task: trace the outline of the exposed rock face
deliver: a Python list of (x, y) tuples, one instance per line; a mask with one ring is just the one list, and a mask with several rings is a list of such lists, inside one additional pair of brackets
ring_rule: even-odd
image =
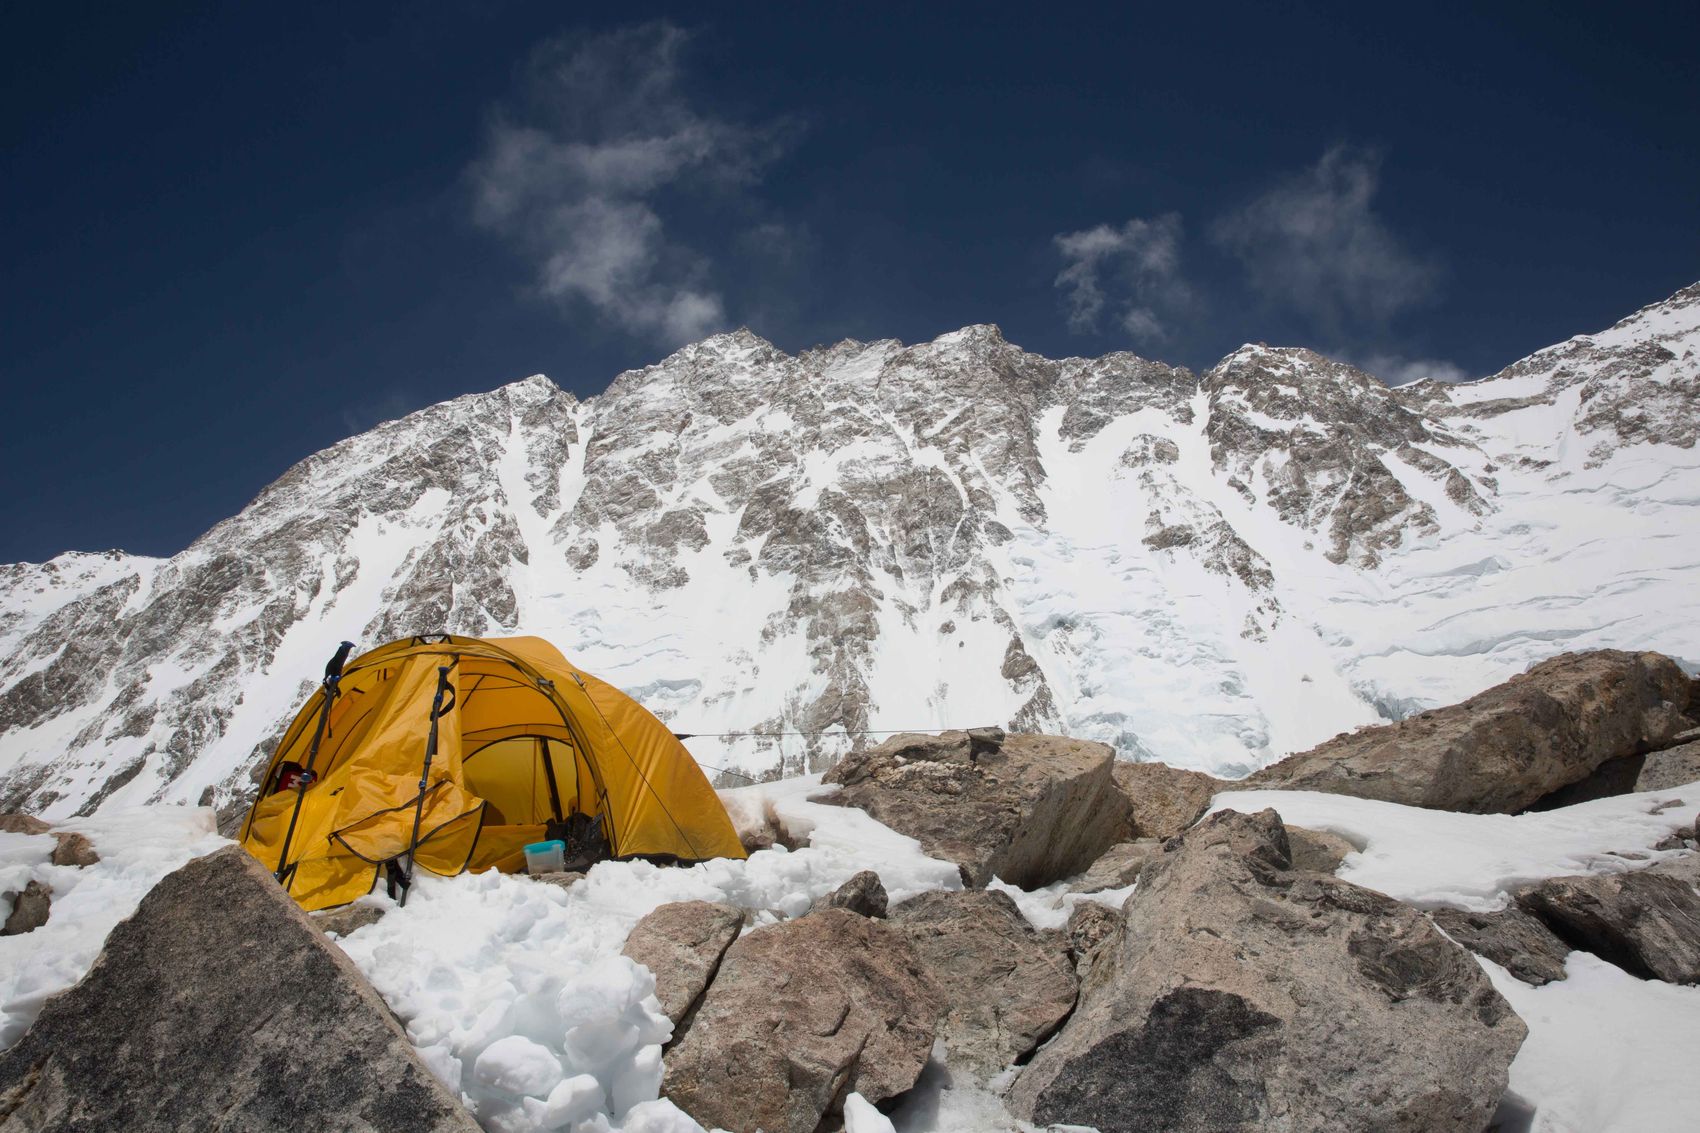
[(1527, 1030), (1467, 953), (1449, 941), (1420, 913), (1389, 898), (1326, 875), (1291, 870), (1285, 831), (1273, 810), (1252, 816), (1223, 811), (1203, 820), (1148, 869), (1124, 910), (1125, 928), (1097, 955), (1073, 1017), (1018, 1078), (1009, 1098), (1014, 1111), (1036, 1122), (1092, 1125), (1107, 1133), (1152, 1131), (1369, 1128), (1478, 1133), (1487, 1126), (1506, 1087), (1508, 1067)]
[(1129, 808), (1112, 780), (1113, 750), (1104, 745), (1051, 736), (1013, 735), (992, 751), (963, 732), (945, 732), (939, 736), (899, 735), (870, 750), (849, 755), (826, 774), (825, 782), (842, 784), (844, 790), (824, 801), (861, 808), (887, 826), (918, 839), (928, 854), (959, 864), (968, 883), (979, 887), (996, 877), (1022, 888), (1037, 888), (1084, 870), (1123, 835)]
[(1120, 889), (1135, 882), (1144, 866), (1162, 854), (1162, 843), (1153, 838), (1117, 844), (1109, 848), (1083, 873), (1069, 880), (1069, 891), (1079, 893), (1091, 893), (1109, 889)]
[(631, 931), (622, 950), (624, 955), (648, 968), (655, 975), (657, 997), (665, 1013), (677, 1027), (713, 980), (725, 953), (738, 936), (743, 923), (743, 912), (734, 906), (702, 901), (688, 901), (665, 904), (640, 919)]
[(1207, 810), (1214, 795), (1230, 786), (1224, 781), (1203, 773), (1174, 768), (1158, 762), (1135, 762), (1122, 760), (1114, 764), (1113, 773), (1117, 786), (1128, 800), (1131, 808), (1130, 837), (1163, 839), (1175, 836), (1189, 827)]
[(1462, 946), (1504, 967), (1516, 978), (1536, 986), (1566, 978), (1565, 961), (1572, 948), (1558, 937), (1540, 920), (1513, 905), (1501, 911), (1484, 913), (1451, 908), (1434, 909), (1431, 915), (1436, 924)]
[(53, 865), (80, 867), (85, 867), (100, 862), (100, 857), (87, 837), (79, 833), (71, 832), (54, 833), (55, 846), (50, 859)]
[(30, 880), (22, 891), (6, 894), (11, 903), (11, 910), (0, 930), (0, 936), (13, 936), (31, 932), (45, 924), (50, 917), (51, 889), (38, 881)]
[(688, 1032), (667, 1056), (663, 1093), (701, 1122), (741, 1133), (811, 1133), (852, 1091), (875, 1103), (912, 1088), (927, 1060), (945, 1001), (905, 936), (889, 924), (838, 909), (826, 909), (748, 933), (729, 948)]
[(93, 968), (79, 984), (51, 1000), (18, 1044), (0, 1055), (0, 1120), (8, 1128), (71, 1133), (207, 1130), (399, 1130), (478, 1133), (476, 1122), (422, 1064), (400, 1026), (348, 958), (322, 935), (247, 852), (231, 846), (185, 865), (157, 884), (132, 917), (114, 928)]
[(1645, 870), (1632, 872), (1547, 879), (1516, 894), (1518, 906), (1542, 921), (1573, 948), (1591, 952), (1637, 976), (1687, 984), (1700, 983), (1700, 896), (1686, 880)]
[(949, 1010), (939, 1029), (954, 1063), (993, 1075), (1031, 1051), (1060, 1025), (1074, 1006), (1078, 984), (1062, 939), (1036, 933), (1007, 894), (997, 891), (927, 892), (891, 909), (891, 922), (903, 931), (944, 994)]
[(1434, 808), (1482, 813), (1516, 812), (1569, 784), (1584, 779), (1609, 760), (1659, 748), (1700, 721), (1700, 683), (1688, 678), (1672, 659), (1659, 654), (1604, 650), (1561, 655), (1458, 705), (1430, 711), (1392, 725), (1341, 735), (1313, 750), (1289, 758), (1248, 778), (1246, 786), (1323, 791)]
[(854, 875), (835, 891), (824, 898), (821, 903), (822, 907), (841, 908), (864, 916), (882, 918), (888, 913), (888, 896), (876, 872), (869, 870), (863, 870)]

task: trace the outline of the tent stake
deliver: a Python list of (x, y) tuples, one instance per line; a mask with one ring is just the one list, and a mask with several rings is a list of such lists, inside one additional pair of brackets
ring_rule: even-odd
[(414, 856), (417, 848), (422, 819), (423, 805), (427, 788), (430, 768), (438, 748), (439, 730), (439, 721), (443, 713), (453, 707), (453, 699), (446, 708), (443, 703), (446, 692), (452, 693), (453, 687), (449, 679), (450, 667), (444, 666), (438, 668), (439, 679), (433, 702), (429, 733), (419, 787), (419, 792), (411, 837), (407, 853), (407, 867), (403, 879), (398, 906), (405, 906), (415, 872)]
[(333, 701), (338, 694), (338, 688), (344, 665), (355, 643), (343, 640), (333, 657), (327, 662), (322, 683), (324, 697), (314, 737), (311, 743), (306, 764), (297, 781), (296, 799), (280, 850), (276, 880), (282, 885), (288, 863), (287, 854), (304, 800), (305, 793), (312, 780), (310, 774), (328, 726), (328, 718)]

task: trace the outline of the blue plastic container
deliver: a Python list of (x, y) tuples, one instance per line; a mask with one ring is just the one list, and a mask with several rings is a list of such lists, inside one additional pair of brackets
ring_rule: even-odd
[(548, 840), (524, 845), (527, 872), (532, 875), (561, 871), (564, 863), (565, 843), (560, 840)]

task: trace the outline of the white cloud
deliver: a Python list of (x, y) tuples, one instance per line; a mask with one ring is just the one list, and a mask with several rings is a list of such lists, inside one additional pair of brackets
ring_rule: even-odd
[(1474, 380), (1474, 376), (1455, 364), (1444, 360), (1421, 358), (1410, 358), (1395, 354), (1377, 353), (1348, 359), (1352, 365), (1380, 379), (1390, 386), (1398, 386), (1425, 379), (1446, 383), (1456, 383)]
[(745, 126), (704, 114), (689, 103), (679, 89), (680, 57), (690, 37), (670, 24), (653, 22), (586, 40), (549, 42), (534, 55), (528, 71), (522, 118), (505, 111), (492, 117), (482, 152), (470, 168), (476, 223), (502, 236), (535, 265), (537, 291), (569, 307), (587, 306), (603, 319), (631, 333), (675, 345), (725, 327), (728, 315), (706, 258), (670, 236), (663, 214), (668, 193), (736, 190), (754, 183), (782, 146), (778, 128)]
[(1132, 218), (1118, 228), (1104, 223), (1089, 229), (1056, 235), (1052, 241), (1066, 264), (1053, 283), (1066, 293), (1070, 329), (1081, 333), (1097, 331), (1107, 307), (1113, 307), (1116, 323), (1136, 340), (1160, 340), (1168, 336), (1163, 318), (1190, 299), (1190, 291), (1179, 275), (1180, 217), (1172, 212), (1149, 220)]
[(1211, 229), (1216, 242), (1241, 260), (1251, 286), (1265, 298), (1314, 317), (1327, 329), (1337, 332), (1350, 321), (1366, 319), (1379, 323), (1432, 295), (1439, 275), (1433, 264), (1407, 250), (1371, 207), (1379, 182), (1378, 156), (1338, 145), (1327, 152), (1315, 166), (1284, 180), (1241, 209), (1218, 220)]

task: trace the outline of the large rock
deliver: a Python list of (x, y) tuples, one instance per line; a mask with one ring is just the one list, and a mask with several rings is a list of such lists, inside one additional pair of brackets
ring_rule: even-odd
[(1624, 873), (1551, 878), (1519, 891), (1515, 898), (1520, 908), (1544, 922), (1555, 934), (1576, 949), (1590, 952), (1639, 977), (1691, 984), (1700, 982), (1700, 894), (1683, 878), (1647, 869)]
[(38, 1019), (14, 1047), (0, 1055), (0, 1128), (38, 1133), (305, 1130), (387, 1133), (395, 1130), (478, 1133), (478, 1125), (420, 1061), (402, 1028), (348, 958), (322, 935), (249, 853), (234, 846), (189, 863), (161, 881), (111, 934), (90, 972), (73, 988), (49, 1000)]
[(1093, 964), (1074, 1016), (1022, 1073), (1009, 1095), (1013, 1110), (1039, 1124), (1092, 1125), (1106, 1133), (1367, 1129), (1482, 1133), (1506, 1088), (1508, 1067), (1527, 1031), (1472, 958), (1411, 907), (1329, 875), (1291, 870), (1284, 828), (1273, 810), (1253, 816), (1221, 811), (1198, 824), (1146, 870), (1124, 910), (1123, 930), (1111, 936)]
[(1076, 1003), (1077, 983), (1065, 940), (1058, 934), (1038, 934), (1006, 893), (998, 891), (973, 890), (957, 892), (929, 892), (903, 902), (890, 910), (891, 922), (902, 930), (945, 995), (949, 1010), (940, 1028), (952, 1062), (988, 1075), (997, 1073), (1034, 1049), (1062, 1023)]
[(1215, 794), (1233, 787), (1226, 782), (1201, 772), (1174, 768), (1159, 762), (1118, 761), (1113, 768), (1115, 783), (1130, 803), (1130, 837), (1164, 840), (1182, 833), (1207, 811)]
[(667, 1056), (663, 1093), (701, 1122), (741, 1133), (810, 1133), (854, 1091), (875, 1103), (912, 1088), (926, 1062), (946, 1002), (904, 934), (886, 922), (830, 908), (746, 934), (728, 950), (688, 1032)]
[(34, 835), (47, 833), (51, 829), (50, 824), (29, 814), (14, 812), (0, 813), (0, 832)]
[(664, 904), (639, 920), (628, 935), (622, 954), (647, 968), (655, 975), (657, 997), (665, 1013), (677, 1027), (713, 979), (725, 953), (738, 936), (743, 923), (743, 912), (734, 906), (697, 900)]
[(1294, 755), (1247, 778), (1243, 786), (1323, 791), (1433, 808), (1480, 813), (1520, 811), (1565, 786), (1586, 779), (1608, 761), (1666, 747), (1680, 734), (1700, 722), (1700, 683), (1687, 677), (1671, 658), (1658, 654), (1604, 650), (1558, 656), (1461, 704), (1426, 712), (1394, 724), (1343, 734), (1310, 751)]
[(826, 774), (825, 782), (841, 784), (844, 789), (824, 801), (861, 808), (887, 826), (917, 839), (929, 855), (958, 863), (968, 884), (981, 887), (995, 877), (1025, 889), (1041, 887), (1084, 870), (1107, 848), (1125, 836), (1129, 806), (1112, 781), (1113, 749), (1101, 744), (1044, 735), (1003, 735), (994, 728), (944, 733), (938, 736), (901, 734), (872, 749), (849, 754)]
[(1513, 905), (1500, 911), (1479, 912), (1453, 908), (1439, 908), (1431, 911), (1432, 920), (1449, 936), (1467, 949), (1504, 967), (1516, 978), (1535, 986), (1566, 979), (1565, 962), (1572, 949), (1541, 921)]

